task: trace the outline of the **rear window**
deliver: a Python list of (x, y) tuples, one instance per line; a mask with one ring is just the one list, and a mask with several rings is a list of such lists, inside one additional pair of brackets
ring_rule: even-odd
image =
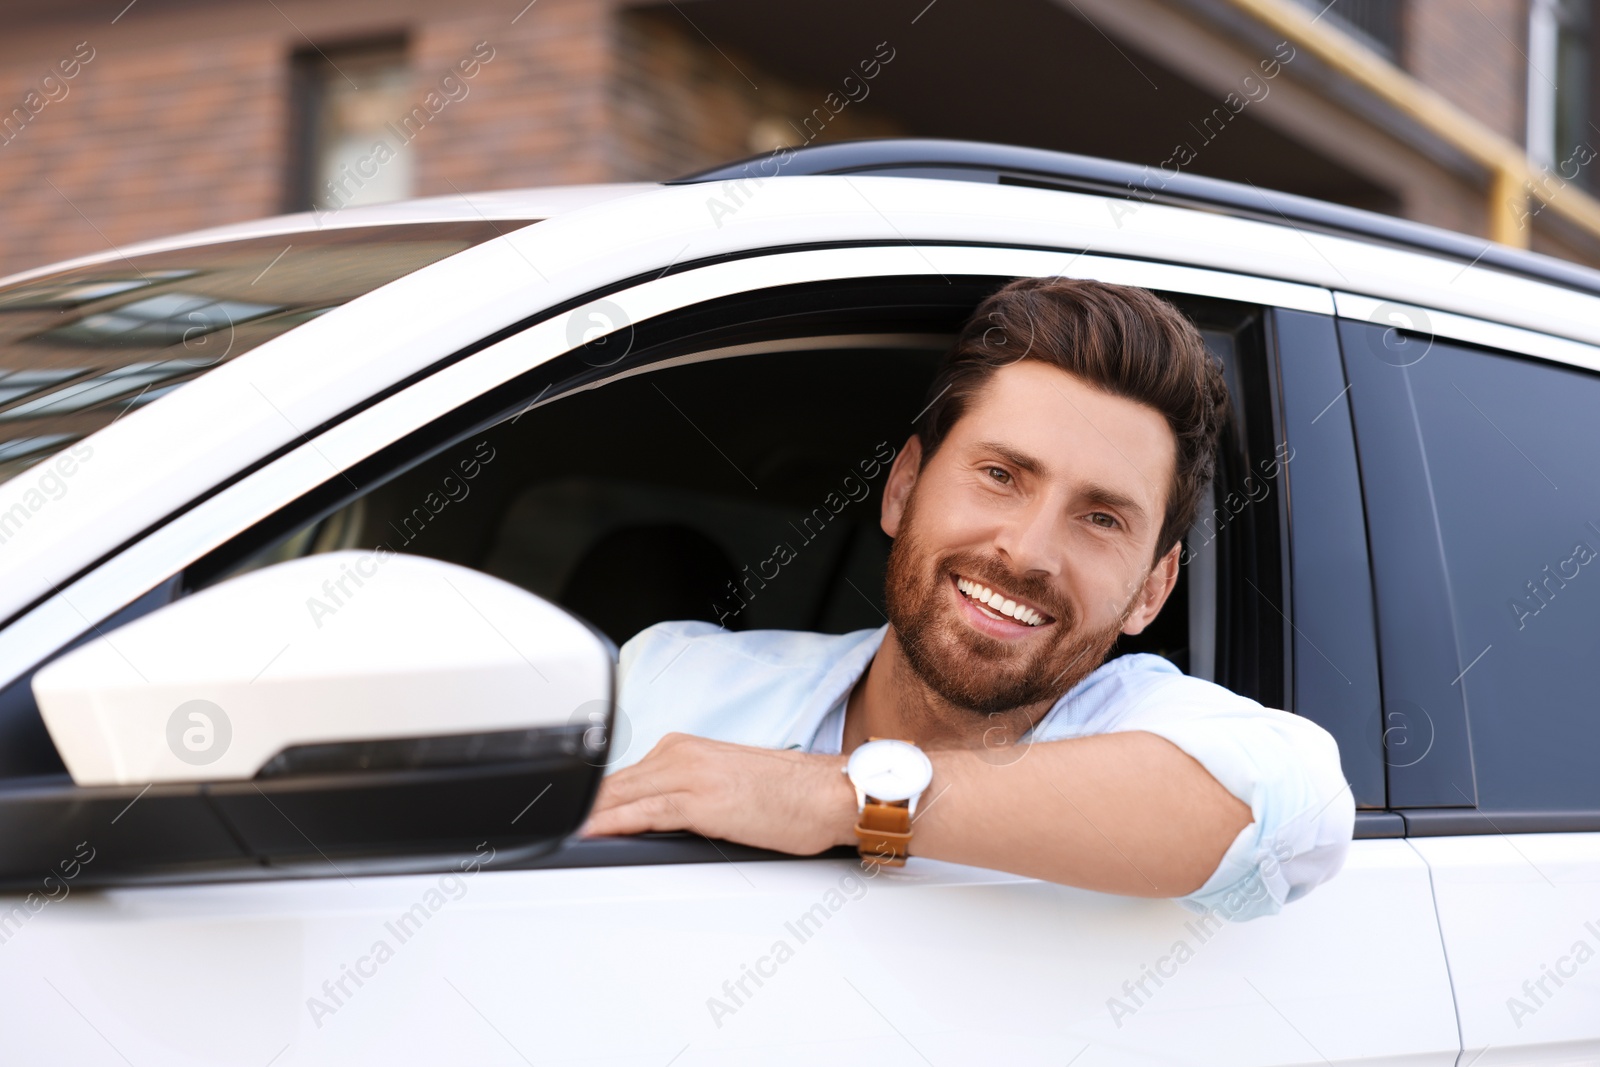
[[(1600, 376), (1573, 369), (1435, 340), (1421, 361), (1407, 368), (1416, 416), (1423, 436), (1449, 578), (1461, 670), (1457, 683), (1465, 688), (1479, 806), (1488, 811), (1600, 811), (1600, 779), (1593, 771), (1600, 750), (1600, 658), (1594, 653), (1600, 628), (1600, 566), (1593, 562), (1600, 554), (1600, 432), (1594, 416), (1600, 405)], [(1470, 788), (1461, 788), (1459, 802), (1470, 802)]]
[(148, 403), (219, 365), (340, 305), (418, 269), (525, 224), (481, 221), (409, 224), (312, 231), (161, 251), (67, 270), (0, 287), (0, 483), (110, 423), (127, 410)]

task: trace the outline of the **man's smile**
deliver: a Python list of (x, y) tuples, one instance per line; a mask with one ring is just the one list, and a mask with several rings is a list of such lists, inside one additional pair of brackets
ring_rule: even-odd
[(1054, 623), (1054, 617), (1035, 606), (977, 580), (952, 573), (951, 582), (969, 617), (980, 630), (995, 636), (1011, 637)]

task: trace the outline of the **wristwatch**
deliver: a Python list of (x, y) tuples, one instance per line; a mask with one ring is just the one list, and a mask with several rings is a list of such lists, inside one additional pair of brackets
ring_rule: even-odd
[(858, 804), (858, 822), (856, 828), (859, 855), (863, 861), (886, 866), (903, 866), (908, 855), (912, 821), (919, 798), (931, 782), (933, 766), (924, 752), (914, 744), (902, 740), (872, 738), (853, 751), (844, 769), (856, 791)]

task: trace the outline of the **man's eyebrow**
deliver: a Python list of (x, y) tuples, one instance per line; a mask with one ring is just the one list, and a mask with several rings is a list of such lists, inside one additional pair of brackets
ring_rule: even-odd
[(1092, 483), (1080, 489), (1081, 495), (1094, 504), (1123, 511), (1136, 521), (1142, 523), (1146, 520), (1147, 516), (1144, 508), (1130, 497), (1104, 486)]
[(977, 450), (993, 452), (1012, 465), (1033, 475), (1043, 475), (1047, 472), (1044, 464), (1037, 459), (1002, 443), (986, 441), (979, 441), (975, 446)]
[[(1089, 483), (1079, 488), (1079, 494), (1092, 504), (1120, 510), (1138, 522), (1144, 522), (1148, 518), (1145, 508), (1128, 495), (1098, 483)], [(999, 442), (981, 441), (976, 446), (979, 450), (993, 452), (1018, 469), (1037, 476), (1047, 476), (1046, 466), (1038, 459)]]

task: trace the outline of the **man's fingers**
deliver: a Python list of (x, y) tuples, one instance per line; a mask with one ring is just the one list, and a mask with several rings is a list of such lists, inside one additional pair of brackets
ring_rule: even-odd
[(596, 809), (632, 802), (657, 791), (650, 783), (660, 777), (661, 768), (648, 767), (641, 763), (611, 774), (604, 779), (595, 805)]
[(590, 817), (615, 806), (622, 802), (618, 798), (612, 786), (612, 780), (607, 777), (601, 784), (590, 810)]
[(602, 811), (597, 809), (591, 813), (581, 832), (583, 836), (621, 835), (653, 831), (669, 831), (691, 829), (689, 823), (681, 808), (665, 795), (656, 795), (631, 802), (618, 804)]
[(656, 776), (638, 777), (618, 782), (615, 775), (604, 780), (591, 809), (592, 814), (642, 801), (668, 791), (657, 786)]
[(597, 801), (596, 808), (635, 801), (663, 793), (672, 793), (693, 786), (693, 773), (681, 759), (668, 755), (648, 757), (639, 763), (615, 772), (604, 779), (600, 795), (602, 800), (610, 799), (605, 805)]

